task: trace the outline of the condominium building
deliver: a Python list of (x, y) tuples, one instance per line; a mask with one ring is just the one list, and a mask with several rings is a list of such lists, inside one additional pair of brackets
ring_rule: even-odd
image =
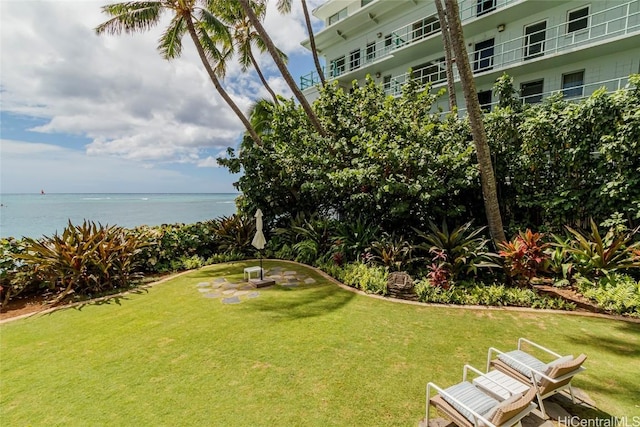
[[(586, 97), (601, 87), (613, 90), (626, 86), (629, 74), (640, 73), (640, 0), (461, 0), (459, 4), (465, 40), (480, 102), (487, 107), (497, 101), (492, 89), (496, 79), (504, 73), (511, 75), (524, 102), (535, 103), (554, 92), (562, 92), (566, 98)], [(431, 83), (434, 89), (446, 86), (444, 51), (440, 25), (433, 0), (329, 0), (314, 10), (313, 14), (326, 24), (315, 36), (316, 47), (326, 64), (325, 76), (348, 90), (355, 80), (361, 85), (368, 74), (383, 86), (387, 94), (399, 95), (402, 87), (411, 76), (422, 84)], [(308, 99), (313, 100), (318, 96), (318, 73), (312, 72), (301, 77), (301, 86)], [(457, 71), (454, 67), (459, 106), (464, 104)], [(442, 98), (439, 105), (446, 108), (447, 100)], [(308, 39), (303, 45), (309, 47)]]

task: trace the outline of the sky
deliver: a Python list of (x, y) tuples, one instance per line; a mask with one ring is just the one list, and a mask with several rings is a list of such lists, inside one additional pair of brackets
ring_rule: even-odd
[[(184, 38), (182, 57), (170, 61), (164, 60), (156, 49), (158, 39), (169, 18), (147, 33), (115, 36), (95, 34), (94, 28), (109, 18), (101, 12), (101, 6), (118, 1), (73, 0), (0, 0), (0, 193), (38, 193), (42, 190), (49, 193), (154, 192), (197, 193), (236, 192), (232, 185), (239, 177), (216, 165), (215, 159), (225, 153), (228, 147), (237, 148), (244, 129), (240, 121), (217, 93), (205, 71), (189, 38)], [(278, 47), (289, 55), (289, 69), (296, 80), (313, 69), (311, 54), (299, 44), (307, 37), (302, 11), (296, 1), (291, 15), (281, 16), (275, 8), (275, 0), (270, 0), (264, 25)], [(269, 96), (255, 73), (242, 74), (238, 65), (231, 62), (223, 85), (244, 112), (256, 98)], [(268, 56), (258, 58), (270, 84), (277, 92), (287, 97), (293, 96)], [(322, 0), (307, 1), (311, 8), (321, 4)], [(314, 18), (314, 29), (323, 25)]]

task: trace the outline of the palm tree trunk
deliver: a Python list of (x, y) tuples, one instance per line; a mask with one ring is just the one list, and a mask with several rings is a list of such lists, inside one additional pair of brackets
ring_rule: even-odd
[(473, 138), (475, 145), (480, 173), (483, 196), (490, 234), (496, 244), (506, 241), (499, 207), (496, 184), (487, 138), (482, 119), (482, 114), (470, 65), (465, 45), (462, 27), (459, 15), (459, 8), (456, 0), (445, 0), (447, 19), (453, 49), (455, 53), (457, 67), (459, 71)]
[(324, 73), (320, 64), (313, 31), (307, 5), (306, 0), (301, 0), (303, 10), (309, 38), (312, 54), (314, 61), (322, 86), (325, 86), (326, 82), (325, 78)]
[(440, 23), (445, 55), (447, 85), (450, 111), (453, 111), (457, 104), (453, 71), (453, 57), (451, 49), (451, 43), (449, 27), (449, 23), (442, 5), (441, 0), (435, 0), (437, 12)]
[(320, 123), (319, 119), (312, 109), (310, 105), (295, 82), (279, 54), (272, 40), (264, 28), (262, 24), (249, 4), (249, 0), (238, 0), (247, 16), (250, 19), (251, 23), (261, 37), (281, 74), (299, 102), (313, 126), (319, 134), (326, 137), (328, 135)]
[(209, 76), (217, 91), (240, 119), (249, 134), (256, 144), (261, 147), (263, 146), (262, 140), (238, 106), (231, 98), (221, 85), (220, 82), (211, 66), (201, 45), (196, 31), (190, 13), (185, 13), (184, 15), (188, 30), (192, 40), (196, 48), (200, 58)]
[(252, 52), (253, 51), (249, 51), (249, 56), (255, 70), (264, 86), (270, 94), (274, 100), (274, 104), (277, 105), (279, 104), (277, 97), (275, 93), (269, 85), (260, 68)]

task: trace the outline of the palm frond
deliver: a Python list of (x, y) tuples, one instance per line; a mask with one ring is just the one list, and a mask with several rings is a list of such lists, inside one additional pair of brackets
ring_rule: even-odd
[(287, 14), (291, 12), (292, 6), (292, 0), (278, 0), (277, 3), (277, 10), (282, 14)]
[(182, 51), (182, 39), (187, 30), (187, 26), (183, 16), (181, 15), (175, 15), (172, 19), (170, 24), (163, 33), (158, 42), (158, 48), (164, 59), (172, 59), (180, 56)]
[(101, 34), (106, 33), (112, 35), (118, 35), (124, 32), (128, 34), (146, 31), (155, 26), (159, 21), (162, 14), (165, 9), (162, 2), (158, 1), (136, 1), (106, 5), (102, 7), (102, 12), (112, 17), (112, 18), (97, 26), (95, 30), (97, 34)]
[(209, 10), (201, 9), (197, 13), (197, 18), (200, 28), (207, 31), (212, 39), (222, 43), (226, 46), (232, 45), (232, 37), (228, 26)]

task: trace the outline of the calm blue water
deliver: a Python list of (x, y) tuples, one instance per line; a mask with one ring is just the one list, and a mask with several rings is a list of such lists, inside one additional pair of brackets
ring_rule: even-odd
[(130, 228), (141, 225), (154, 225), (178, 223), (193, 223), (236, 213), (235, 199), (238, 194), (45, 194), (1, 194), (0, 199), (0, 237), (39, 237), (62, 232), (70, 219), (74, 225), (79, 224), (85, 219), (106, 225), (116, 225)]

